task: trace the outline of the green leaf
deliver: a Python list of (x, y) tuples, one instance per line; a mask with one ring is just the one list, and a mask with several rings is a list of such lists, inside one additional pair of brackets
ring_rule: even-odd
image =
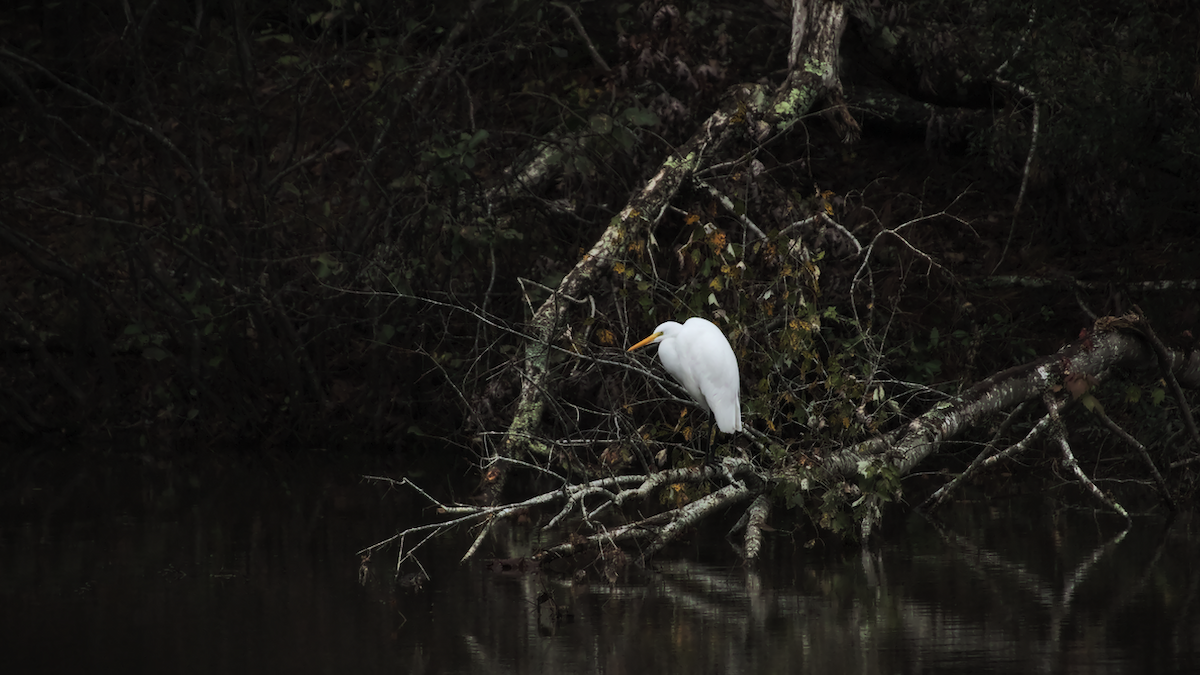
[(589, 122), (594, 133), (601, 135), (609, 135), (613, 130), (613, 122), (610, 116), (603, 114), (595, 114), (590, 117)]
[(161, 361), (169, 357), (170, 355), (167, 351), (157, 346), (148, 346), (143, 351), (143, 357), (150, 360)]
[(628, 151), (632, 149), (637, 144), (637, 138), (630, 130), (623, 126), (617, 126), (613, 128), (612, 135), (615, 140), (619, 143), (623, 150)]
[(475, 132), (470, 138), (468, 144), (468, 148), (473, 151), (479, 144), (488, 139), (489, 133), (487, 130), (481, 129)]
[(637, 126), (654, 126), (658, 124), (660, 120), (656, 114), (649, 110), (643, 108), (631, 107), (622, 112), (622, 117)]
[(338, 261), (330, 253), (322, 253), (310, 261), (318, 263), (317, 275), (318, 279), (324, 279), (331, 275), (336, 275), (342, 271), (342, 264)]
[(882, 45), (882, 49), (884, 53), (890, 52), (898, 43), (898, 40), (894, 33), (888, 28), (884, 26), (877, 39)]

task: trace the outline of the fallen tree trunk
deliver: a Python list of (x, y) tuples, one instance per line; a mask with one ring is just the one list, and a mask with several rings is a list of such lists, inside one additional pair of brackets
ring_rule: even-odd
[[(530, 554), (537, 561), (632, 545), (643, 561), (709, 517), (751, 501), (733, 532), (744, 531), (743, 544), (734, 546), (749, 561), (756, 559), (761, 548), (761, 533), (772, 495), (784, 494), (790, 504), (801, 504), (833, 521), (832, 510), (852, 512), (857, 531), (865, 541), (881, 523), (883, 504), (900, 499), (900, 479), (946, 448), (950, 442), (998, 415), (1044, 399), (1048, 412), (1023, 439), (1000, 451), (994, 439), (971, 467), (926, 502), (938, 504), (962, 478), (1030, 447), (1030, 442), (1040, 434), (1058, 429), (1051, 439), (1064, 450), (1064, 464), (1103, 505), (1128, 519), (1128, 515), (1116, 501), (1098, 489), (1072, 456), (1060, 412), (1120, 370), (1144, 371), (1157, 368), (1162, 377), (1189, 387), (1200, 387), (1200, 353), (1168, 350), (1155, 340), (1142, 316), (1130, 315), (1098, 320), (1095, 333), (1065, 347), (1057, 353), (989, 377), (961, 396), (945, 401), (899, 429), (827, 456), (812, 466), (772, 472), (755, 459), (727, 457), (718, 465), (608, 478), (573, 485), (562, 479), (561, 487), (517, 503), (498, 506), (447, 506), (429, 498), (451, 520), (414, 527), (363, 550), (362, 554), (428, 532), (480, 521), (487, 523), (463, 559), (470, 557), (498, 523), (530, 508), (556, 507), (557, 513), (543, 528), (563, 533), (563, 542)], [(681, 491), (680, 485), (713, 486), (709, 494), (648, 515), (636, 515), (654, 495), (666, 490)], [(402, 555), (413, 555), (413, 548), (402, 550)]]
[[(1200, 386), (1200, 353), (1165, 351), (1166, 360), (1161, 359), (1150, 339), (1136, 331), (1146, 325), (1141, 317), (1134, 315), (1120, 318), (1106, 317), (1097, 322), (1097, 333), (1064, 347), (1059, 353), (996, 374), (982, 381), (960, 397), (940, 404), (893, 434), (829, 456), (820, 464), (819, 473), (846, 481), (877, 475), (883, 469), (899, 477), (909, 474), (922, 462), (967, 430), (981, 426), (992, 416), (1047, 397), (1049, 410), (1043, 419), (1024, 440), (999, 453), (990, 444), (966, 472), (946, 487), (951, 488), (975, 470), (1027, 449), (1031, 440), (1048, 429), (1061, 407), (1081, 398), (1088, 389), (1107, 380), (1116, 369), (1141, 370), (1160, 367), (1164, 378), (1172, 377), (1192, 388)], [(868, 538), (881, 517), (879, 506), (883, 499), (900, 496), (896, 494), (877, 493), (866, 497), (868, 501), (859, 520), (863, 539)], [(944, 489), (930, 498), (929, 504), (937, 506), (949, 491)], [(1070, 382), (1088, 382), (1083, 391), (1072, 391)], [(1084, 474), (1076, 474), (1087, 487), (1094, 488)], [(1186, 411), (1187, 401), (1179, 401)], [(1105, 503), (1112, 509), (1116, 503)]]

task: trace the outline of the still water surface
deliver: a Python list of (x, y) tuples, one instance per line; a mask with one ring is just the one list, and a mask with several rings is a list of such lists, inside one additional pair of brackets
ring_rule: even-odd
[[(394, 586), (395, 551), (378, 554), (364, 566), (354, 552), (425, 516), (412, 496), (362, 482), (359, 474), (387, 472), (377, 458), (268, 463), (218, 457), (197, 468), (132, 456), (30, 455), (0, 463), (0, 631), (5, 673), (89, 672), (156, 673), (1181, 673), (1200, 672), (1200, 533), (1193, 518), (1139, 518), (1127, 533), (1111, 517), (1044, 501), (954, 504), (938, 524), (917, 516), (896, 516), (883, 544), (871, 552), (806, 548), (786, 534), (774, 533), (759, 571), (747, 571), (719, 544), (678, 548), (645, 571), (630, 570), (610, 584), (593, 569), (586, 580), (488, 572), (481, 562), (458, 564), (471, 533), (434, 543), (419, 558), (432, 577), (417, 589)], [(551, 597), (563, 616), (556, 621), (540, 598)], [(484, 555), (513, 555), (511, 540)]]

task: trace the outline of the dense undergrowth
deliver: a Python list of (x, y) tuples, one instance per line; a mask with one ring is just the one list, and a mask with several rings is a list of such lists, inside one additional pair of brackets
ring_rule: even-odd
[[(479, 456), (511, 419), (525, 321), (623, 204), (738, 82), (767, 81), (786, 64), (787, 25), (770, 3), (577, 3), (569, 13), (555, 3), (282, 3), (133, 5), (131, 22), (119, 3), (68, 3), (76, 12), (11, 9), (3, 24), (2, 186), (3, 417), (11, 444), (73, 436), (121, 439), (151, 450), (228, 446), (290, 451), (324, 447), (377, 448), (413, 453), (455, 446), (465, 461)], [(770, 438), (765, 459), (786, 470), (889, 428), (994, 372), (1056, 349), (1092, 323), (1087, 313), (1120, 313), (1136, 300), (1171, 336), (1193, 326), (1199, 307), (1194, 289), (1136, 293), (1097, 285), (1083, 301), (1074, 292), (981, 284), (993, 274), (1131, 281), (1191, 278), (1194, 244), (1197, 116), (1182, 36), (1197, 17), (1168, 18), (1174, 5), (1113, 5), (1091, 17), (1068, 17), (1039, 2), (1037, 19), (1013, 5), (969, 17), (996, 51), (992, 60), (945, 37), (948, 7), (917, 2), (910, 13), (884, 12), (877, 26), (859, 19), (846, 35), (859, 59), (879, 49), (872, 39), (921, 42), (915, 60), (875, 72), (909, 94), (945, 105), (995, 109), (993, 126), (941, 144), (866, 128), (857, 145), (842, 144), (819, 115), (768, 146), (741, 140), (730, 160), (704, 173), (658, 220), (649, 246), (629, 246), (605, 287), (574, 301), (572, 327), (556, 345), (554, 406), (545, 437), (564, 440), (571, 467), (616, 471), (667, 447), (666, 463), (689, 464), (708, 423), (628, 365), (622, 350), (662, 320), (705, 314), (723, 327), (740, 359), (745, 417)], [(1110, 413), (1163, 438), (1177, 431), (1161, 388), (1125, 383), (1105, 395)], [(1025, 88), (945, 88), (947, 61), (980, 78), (999, 67), (1011, 55), (1004, 79)], [(1020, 218), (1014, 218), (1035, 106), (1041, 106), (1042, 141)], [(1097, 432), (1096, 462), (1112, 443)]]

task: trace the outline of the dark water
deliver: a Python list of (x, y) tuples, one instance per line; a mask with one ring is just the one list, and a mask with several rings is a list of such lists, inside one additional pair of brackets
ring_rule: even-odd
[[(355, 551), (422, 517), (412, 496), (362, 482), (357, 474), (387, 470), (368, 461), (253, 462), (216, 458), (197, 468), (131, 456), (99, 458), (41, 455), (0, 463), (0, 635), (5, 673), (109, 672), (152, 673), (527, 673), (1180, 673), (1200, 671), (1200, 536), (1194, 520), (1141, 518), (1124, 534), (1113, 517), (1045, 502), (954, 504), (938, 525), (919, 517), (896, 517), (883, 545), (874, 551), (809, 549), (782, 532), (773, 535), (760, 571), (747, 572), (719, 546), (684, 546), (646, 571), (629, 571), (610, 584), (593, 568), (586, 580), (488, 572), (481, 563), (458, 564), (471, 533), (430, 544), (417, 557), (432, 577), (419, 588), (395, 588), (395, 550), (379, 553), (363, 566)], [(516, 555), (527, 532), (485, 546), (485, 555)], [(563, 616), (550, 616), (550, 597)]]

